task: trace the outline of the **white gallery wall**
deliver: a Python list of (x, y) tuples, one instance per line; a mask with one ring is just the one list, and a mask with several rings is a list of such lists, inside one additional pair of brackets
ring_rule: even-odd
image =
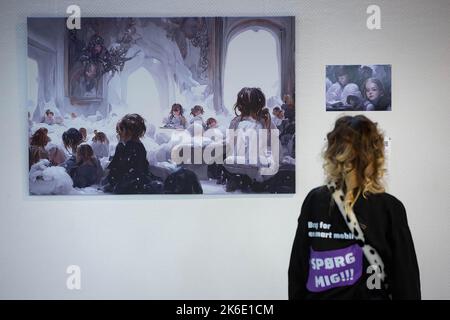
[[(415, 243), (421, 274), (423, 299), (450, 299), (450, 201), (449, 190), (450, 50), (450, 4), (449, 0), (341, 1), (261, 0), (158, 0), (136, 1), (128, 0), (76, 1), (85, 16), (227, 16), (296, 15), (297, 194), (291, 196), (270, 195), (196, 196), (74, 196), (30, 197), (28, 193), (27, 115), (25, 110), (27, 87), (27, 17), (66, 16), (66, 7), (75, 2), (50, 0), (28, 1), (1, 1), (0, 8), (0, 134), (2, 138), (0, 161), (0, 298), (37, 299), (57, 298), (70, 299), (92, 298), (111, 299), (287, 299), (287, 273), (291, 247), (302, 202), (309, 190), (324, 183), (320, 157), (325, 136), (340, 113), (325, 112), (325, 65), (330, 64), (392, 64), (392, 112), (367, 112), (370, 118), (377, 121), (391, 139), (388, 190), (404, 203)], [(381, 7), (381, 30), (368, 30), (366, 9), (372, 3)], [(68, 290), (66, 267), (77, 264), (81, 269), (81, 290)]]

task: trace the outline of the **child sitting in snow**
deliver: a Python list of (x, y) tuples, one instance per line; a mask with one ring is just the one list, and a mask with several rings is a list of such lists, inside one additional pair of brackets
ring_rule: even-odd
[(117, 146), (112, 160), (107, 168), (109, 171), (103, 183), (105, 192), (110, 192), (118, 194), (127, 194), (158, 193), (162, 193), (162, 182), (158, 181), (149, 171), (149, 163), (146, 157), (147, 152), (144, 146), (140, 140), (145, 134), (146, 128), (143, 118), (137, 114), (127, 114), (118, 123), (116, 129), (120, 141)]
[(364, 102), (365, 110), (368, 111), (386, 111), (391, 109), (391, 99), (387, 96), (382, 83), (379, 79), (375, 78), (368, 78), (364, 84), (364, 96), (367, 100)]
[(64, 132), (62, 136), (63, 144), (66, 149), (70, 154), (71, 156), (60, 165), (65, 168), (68, 173), (70, 173), (72, 169), (76, 166), (77, 161), (76, 160), (76, 152), (78, 147), (83, 141), (82, 134), (76, 128), (71, 128)]
[(206, 129), (210, 129), (217, 128), (218, 126), (217, 120), (216, 119), (211, 117), (212, 118), (208, 118), (206, 122)]
[(98, 159), (100, 159), (104, 157), (109, 157), (109, 141), (104, 132), (99, 132), (96, 130), (94, 130), (94, 136), (92, 139), (91, 147), (92, 147), (94, 154)]
[(273, 108), (272, 115), (274, 116), (272, 120), (275, 126), (278, 127), (283, 123), (281, 122), (285, 119), (284, 116), (284, 111), (278, 106), (277, 106)]
[(86, 142), (87, 138), (87, 129), (83, 127), (81, 127), (80, 129), (79, 127), (79, 132), (80, 132), (83, 138), (83, 142)]
[(78, 146), (76, 153), (76, 166), (72, 167), (71, 171), (69, 173), (73, 181), (73, 187), (85, 188), (94, 184), (98, 184), (103, 175), (103, 170), (98, 159), (94, 155), (94, 153), (90, 145), (86, 144), (82, 144)]
[(38, 162), (42, 159), (48, 159), (49, 157), (48, 153), (45, 148), (48, 143), (51, 139), (47, 136), (48, 130), (45, 128), (40, 128), (31, 136), (29, 146), (29, 170), (32, 165)]
[(168, 118), (164, 119), (164, 127), (166, 128), (181, 129), (185, 129), (186, 127), (186, 119), (183, 115), (183, 109), (181, 105), (181, 104), (176, 103), (171, 106), (171, 111)]
[(49, 147), (45, 148), (48, 150), (48, 158), (52, 166), (59, 166), (66, 161), (66, 156), (63, 150), (61, 150), (58, 146), (54, 144)]
[(48, 125), (52, 125), (56, 123), (54, 116), (54, 113), (49, 109), (47, 109), (43, 118), (42, 122), (48, 124)]
[[(233, 164), (225, 164), (225, 174), (227, 177), (227, 186), (226, 191), (233, 191), (239, 188), (246, 189), (255, 185), (254, 182), (260, 182), (264, 179), (261, 175), (259, 169), (263, 164), (260, 162), (266, 154), (268, 150), (259, 150), (259, 140), (256, 142), (258, 147), (256, 151), (258, 155), (250, 155), (250, 145), (246, 138), (239, 131), (255, 130), (257, 135), (260, 129), (268, 129), (267, 142), (266, 146), (270, 146), (270, 130), (276, 130), (276, 126), (272, 123), (269, 110), (265, 107), (265, 97), (263, 92), (258, 88), (248, 88), (246, 87), (241, 89), (237, 96), (237, 100), (234, 107), (236, 116), (230, 123), (229, 129), (237, 130), (238, 136), (233, 139), (234, 150), (231, 150), (232, 155), (225, 161), (232, 160)], [(250, 157), (257, 157), (257, 164), (250, 163)], [(238, 158), (243, 158), (245, 165), (236, 164)], [(264, 159), (269, 161), (267, 157)]]
[(41, 121), (43, 123), (45, 123), (49, 125), (58, 124), (63, 124), (63, 120), (62, 117), (58, 116), (55, 116), (54, 112), (49, 109), (47, 109)]
[(199, 105), (195, 105), (191, 110), (191, 112), (192, 118), (191, 118), (189, 123), (192, 125), (192, 124), (197, 123), (201, 124), (204, 129), (206, 126), (204, 123), (202, 116), (204, 112), (203, 107)]

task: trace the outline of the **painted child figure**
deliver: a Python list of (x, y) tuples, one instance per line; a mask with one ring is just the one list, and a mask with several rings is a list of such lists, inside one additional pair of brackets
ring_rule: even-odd
[(109, 157), (109, 141), (105, 133), (103, 132), (99, 132), (96, 130), (94, 130), (94, 136), (92, 139), (91, 146), (93, 150), (95, 156), (99, 159), (106, 157)]
[(164, 118), (164, 128), (181, 129), (185, 129), (186, 127), (186, 119), (183, 115), (183, 109), (181, 105), (182, 104), (176, 103), (172, 105), (170, 114), (169, 115), (165, 120)]
[(146, 157), (147, 153), (145, 148), (140, 140), (144, 135), (146, 131), (144, 120), (139, 114), (126, 114), (119, 122), (116, 128), (119, 140), (120, 140), (117, 146), (112, 160), (108, 166), (108, 173), (103, 182), (105, 192), (111, 192), (117, 194), (140, 194), (161, 193), (163, 185), (161, 181), (157, 180), (149, 171), (149, 163)]
[(277, 128), (281, 125), (282, 121), (286, 118), (284, 116), (284, 112), (279, 106), (275, 106), (272, 111), (272, 115), (274, 116), (272, 119), (272, 121)]
[(72, 178), (74, 187), (83, 188), (99, 183), (103, 175), (103, 170), (98, 159), (96, 158), (92, 149), (90, 145), (86, 144), (83, 144), (77, 147), (76, 157), (77, 165), (71, 169), (70, 173), (69, 173)]
[(206, 126), (203, 120), (202, 115), (204, 114), (204, 110), (202, 106), (198, 105), (195, 105), (191, 110), (191, 111), (190, 115), (192, 116), (189, 122), (190, 125), (197, 123), (201, 124), (203, 128), (206, 128)]
[(218, 126), (217, 120), (216, 119), (211, 117), (212, 118), (208, 118), (206, 122), (206, 127), (207, 131), (209, 129), (217, 128)]
[(51, 141), (47, 134), (48, 130), (45, 128), (40, 128), (30, 137), (29, 148), (29, 168), (30, 170), (32, 165), (38, 162), (42, 159), (48, 159), (49, 157), (48, 153), (46, 149), (46, 145)]
[(76, 155), (77, 147), (83, 142), (83, 138), (82, 134), (76, 128), (71, 128), (63, 133), (62, 138), (64, 147), (68, 151), (70, 155), (60, 166), (64, 167), (69, 175), (73, 167), (74, 168), (77, 164)]
[(391, 110), (391, 101), (386, 95), (384, 87), (382, 83), (379, 79), (375, 78), (370, 78), (365, 81), (364, 86), (364, 95), (367, 100), (364, 102), (365, 110), (368, 111), (384, 111)]
[(56, 123), (56, 121), (54, 117), (54, 113), (49, 109), (47, 109), (43, 118), (42, 122), (48, 124), (48, 125), (52, 125)]
[(83, 140), (81, 141), (86, 142), (87, 140), (87, 129), (83, 127), (79, 128), (79, 132), (82, 134)]
[[(245, 182), (244, 188), (256, 181), (258, 184), (269, 177), (261, 175), (261, 168), (267, 165), (271, 160), (271, 156), (269, 155), (270, 145), (271, 130), (276, 130), (275, 126), (272, 122), (268, 108), (265, 108), (265, 97), (263, 92), (258, 88), (248, 88), (246, 87), (241, 89), (237, 96), (237, 100), (234, 108), (236, 117), (230, 121), (229, 129), (234, 130), (238, 134), (234, 138), (234, 142), (228, 141), (228, 145), (232, 144), (235, 150), (230, 150), (231, 155), (226, 158), (224, 168), (228, 176), (226, 191), (233, 191), (243, 186), (243, 182)], [(248, 130), (255, 130), (257, 139), (254, 143), (258, 146), (255, 150), (249, 147), (251, 142), (246, 139), (245, 135), (238, 133), (247, 131)], [(261, 129), (268, 129), (267, 136), (266, 150), (259, 150), (260, 144), (258, 134)], [(256, 163), (251, 163), (249, 158), (256, 158)], [(257, 152), (256, 156), (249, 154), (252, 150)]]

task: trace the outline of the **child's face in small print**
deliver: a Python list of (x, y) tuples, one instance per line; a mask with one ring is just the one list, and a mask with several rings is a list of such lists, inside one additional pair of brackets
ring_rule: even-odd
[(340, 76), (338, 76), (338, 81), (342, 86), (346, 86), (350, 81), (350, 78), (348, 74), (344, 74)]
[(382, 93), (378, 86), (373, 82), (368, 82), (367, 81), (365, 91), (366, 89), (366, 94), (367, 98), (371, 101), (373, 101), (382, 96)]
[(210, 122), (210, 127), (213, 128), (215, 128), (217, 126), (217, 122), (213, 120)]
[(175, 109), (174, 108), (173, 113), (175, 116), (180, 116), (180, 112), (181, 114), (180, 109)]

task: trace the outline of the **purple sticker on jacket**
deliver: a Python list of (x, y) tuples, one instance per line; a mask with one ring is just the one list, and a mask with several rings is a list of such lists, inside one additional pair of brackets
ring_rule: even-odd
[(356, 283), (362, 274), (362, 270), (363, 260), (362, 262), (363, 253), (361, 247), (357, 244), (341, 249), (326, 251), (316, 251), (311, 248), (309, 264), (309, 274), (307, 284), (307, 289), (312, 292), (319, 292), (331, 289), (337, 287), (347, 286)]

